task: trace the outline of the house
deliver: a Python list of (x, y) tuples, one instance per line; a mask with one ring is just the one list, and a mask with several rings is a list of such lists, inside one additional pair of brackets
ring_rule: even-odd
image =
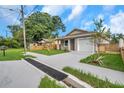
[[(85, 52), (94, 53), (96, 50), (97, 49), (95, 44), (94, 41), (93, 37), (91, 36), (93, 36), (93, 32), (91, 32), (84, 30), (79, 29), (75, 29), (73, 30), (65, 36), (61, 38), (58, 38), (57, 41), (57, 49), (63, 49), (61, 50), (65, 49), (71, 51), (81, 51)], [(103, 39), (104, 42), (102, 43), (109, 43), (107, 42), (104, 40)]]
[(45, 39), (44, 38), (39, 41), (34, 42), (29, 45), (29, 49), (32, 50), (38, 50), (51, 49), (56, 49), (56, 45), (54, 40), (54, 42), (49, 41), (51, 40)]

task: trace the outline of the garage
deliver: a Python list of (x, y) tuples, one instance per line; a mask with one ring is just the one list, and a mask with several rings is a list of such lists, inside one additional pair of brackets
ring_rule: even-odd
[(78, 49), (78, 51), (82, 51), (90, 53), (93, 53), (94, 51), (94, 46), (93, 42), (91, 38), (79, 38)]

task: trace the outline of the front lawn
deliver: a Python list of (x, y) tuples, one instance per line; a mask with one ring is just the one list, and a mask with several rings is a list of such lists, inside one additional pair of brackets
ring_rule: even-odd
[(60, 84), (56, 83), (56, 81), (54, 80), (52, 80), (46, 76), (41, 80), (39, 87), (40, 88), (63, 88), (65, 87)]
[(50, 55), (48, 56), (53, 55), (64, 53), (66, 52), (63, 50), (32, 50), (29, 52), (40, 53), (38, 54)]
[(89, 62), (92, 60), (93, 56), (96, 56), (96, 54), (94, 54), (92, 55), (80, 60), (80, 62), (85, 63), (86, 63), (99, 66), (112, 69), (122, 71), (124, 71), (124, 63), (123, 62), (120, 54), (99, 54), (103, 56), (102, 63), (103, 61), (103, 65), (99, 65), (92, 63), (94, 62)]
[(87, 74), (80, 70), (74, 69), (69, 67), (65, 67), (63, 70), (66, 72), (71, 74), (75, 76), (79, 79), (89, 84), (93, 87), (98, 88), (124, 88), (124, 85), (117, 84), (113, 84), (107, 80), (106, 81), (102, 80), (97, 77), (92, 75), (89, 73), (87, 73)]
[(23, 49), (7, 49), (6, 52), (6, 56), (3, 56), (3, 54), (1, 50), (0, 53), (0, 61), (11, 60), (19, 60), (24, 56), (22, 55)]
[(15, 60), (21, 60), (23, 58), (27, 57), (31, 57), (35, 58), (33, 56), (29, 55), (24, 56), (23, 54), (24, 50), (22, 49), (8, 49), (6, 50), (6, 54), (7, 55), (3, 56), (3, 53), (0, 49), (0, 61), (4, 61)]

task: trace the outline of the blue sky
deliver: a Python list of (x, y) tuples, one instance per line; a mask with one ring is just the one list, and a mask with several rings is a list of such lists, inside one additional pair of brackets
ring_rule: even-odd
[[(75, 28), (84, 29), (84, 30), (93, 31), (94, 27), (93, 23), (93, 19), (97, 19), (101, 18), (104, 19), (104, 26), (110, 28), (112, 33), (124, 33), (124, 6), (113, 6), (93, 5), (86, 6), (82, 5), (83, 6), (78, 5), (74, 6), (60, 6), (62, 5), (54, 6), (40, 6), (42, 5), (36, 6), (31, 5), (29, 6), (25, 6), (25, 17), (27, 17), (28, 13), (29, 15), (34, 8), (34, 11), (32, 12), (38, 11), (42, 12), (46, 12), (52, 15), (56, 15), (60, 16), (62, 20), (66, 27), (66, 32), (62, 33), (61, 31), (60, 36), (61, 36), (65, 35), (71, 31)], [(9, 8), (13, 9), (17, 11), (18, 11), (19, 8), (20, 10), (20, 6), (0, 6), (0, 35), (5, 36), (6, 36), (6, 31), (8, 34), (8, 36), (11, 36), (7, 28), (7, 25), (15, 24), (19, 24), (20, 23), (19, 20), (20, 16), (17, 15), (19, 15), (18, 12), (10, 11), (7, 9)]]

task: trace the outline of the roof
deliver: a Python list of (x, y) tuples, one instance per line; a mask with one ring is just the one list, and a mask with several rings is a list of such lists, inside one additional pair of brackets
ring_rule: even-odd
[(83, 34), (92, 33), (88, 31), (75, 28), (76, 29), (74, 29), (69, 33), (65, 36), (69, 36), (72, 35), (70, 36), (74, 35), (78, 35)]
[(69, 33), (65, 36), (61, 38), (58, 39), (62, 39), (71, 38), (81, 37), (83, 36), (83, 37), (87, 36), (91, 36), (93, 32), (88, 31), (75, 28), (76, 29), (74, 29)]

